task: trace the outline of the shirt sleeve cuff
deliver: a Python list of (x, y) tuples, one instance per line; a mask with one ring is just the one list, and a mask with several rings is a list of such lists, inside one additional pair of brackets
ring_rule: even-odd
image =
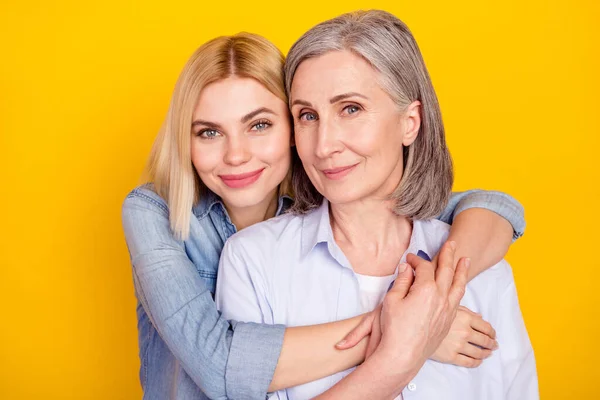
[(454, 216), (470, 208), (484, 208), (496, 213), (510, 222), (513, 228), (513, 242), (524, 234), (526, 224), (524, 217), (524, 208), (518, 201), (509, 195), (501, 192), (491, 191), (478, 191), (480, 192), (470, 194), (469, 196), (462, 199), (455, 208)]
[(232, 399), (256, 399), (265, 400), (268, 388), (272, 380), (282, 347), (285, 329), (284, 325), (271, 325), (237, 322), (234, 326), (234, 332), (231, 344), (226, 371), (226, 382), (227, 398)]

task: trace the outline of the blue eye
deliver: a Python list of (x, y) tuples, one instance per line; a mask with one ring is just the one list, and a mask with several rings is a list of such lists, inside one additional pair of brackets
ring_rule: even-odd
[(198, 133), (198, 137), (199, 136), (202, 138), (209, 139), (213, 139), (217, 137), (217, 136), (221, 134), (217, 131), (213, 129), (207, 129)]
[(313, 121), (317, 119), (317, 116), (313, 113), (309, 112), (305, 112), (300, 114), (299, 119), (305, 121)]
[(272, 124), (268, 121), (264, 120), (265, 121), (260, 121), (255, 124), (252, 126), (252, 130), (257, 131), (263, 131), (269, 128)]
[(358, 106), (354, 105), (349, 105), (344, 108), (344, 109), (347, 113), (351, 115), (354, 114), (360, 110), (360, 109)]

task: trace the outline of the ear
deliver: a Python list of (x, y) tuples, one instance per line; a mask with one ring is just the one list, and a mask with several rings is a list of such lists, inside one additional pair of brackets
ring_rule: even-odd
[(406, 109), (403, 115), (404, 123), (403, 123), (405, 130), (403, 140), (403, 145), (408, 146), (412, 144), (416, 139), (418, 135), (421, 124), (421, 101), (413, 101)]

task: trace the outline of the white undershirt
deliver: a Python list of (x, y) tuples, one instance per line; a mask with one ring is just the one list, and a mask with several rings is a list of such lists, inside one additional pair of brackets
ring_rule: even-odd
[(359, 274), (355, 273), (359, 286), (359, 290), (361, 313), (369, 312), (376, 308), (381, 303), (391, 284), (397, 275), (379, 276), (372, 276)]

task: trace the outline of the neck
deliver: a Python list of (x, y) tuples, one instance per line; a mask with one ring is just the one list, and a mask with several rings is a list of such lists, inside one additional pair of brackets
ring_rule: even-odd
[(261, 203), (247, 207), (235, 208), (225, 203), (225, 207), (233, 223), (238, 231), (252, 225), (266, 220), (275, 216), (278, 205), (278, 189), (276, 188), (271, 195), (267, 196)]
[(330, 204), (330, 217), (333, 234), (336, 241), (340, 247), (357, 250), (370, 257), (375, 257), (374, 262), (396, 254), (399, 259), (409, 245), (412, 231), (412, 224), (408, 218), (396, 215), (392, 210), (393, 202), (388, 200), (373, 199), (345, 204), (336, 205)]

